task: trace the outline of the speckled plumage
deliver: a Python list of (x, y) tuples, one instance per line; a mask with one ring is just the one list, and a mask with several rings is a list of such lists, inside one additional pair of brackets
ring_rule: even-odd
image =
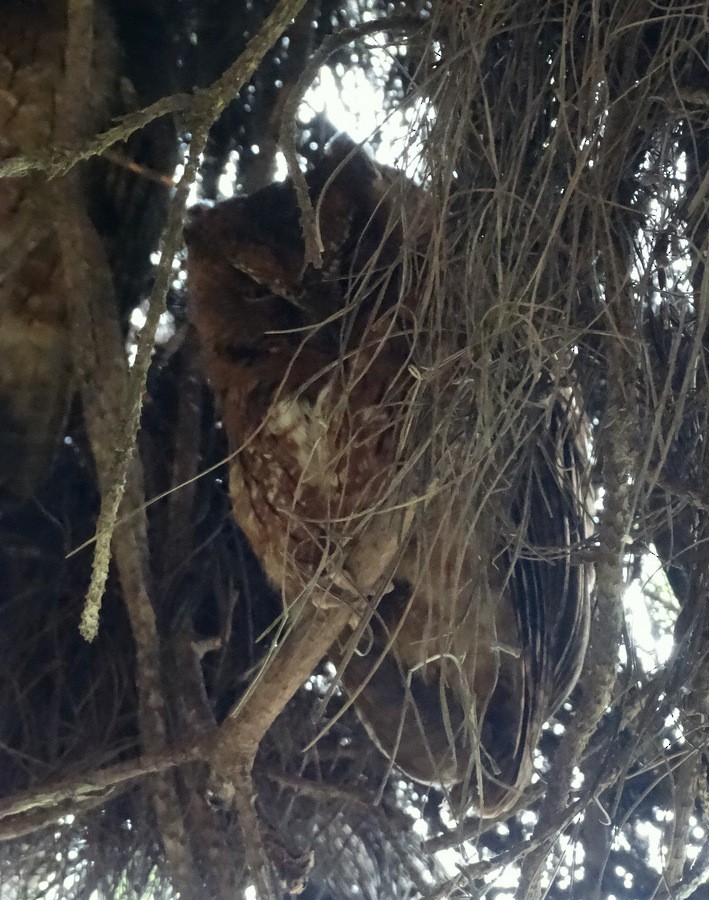
[[(496, 814), (512, 806), (531, 774), (532, 757), (543, 723), (575, 684), (588, 640), (589, 572), (569, 560), (569, 545), (586, 538), (589, 525), (576, 469), (585, 463), (582, 444), (562, 423), (579, 423), (570, 395), (559, 394), (550, 417), (536, 416), (539, 445), (513, 491), (480, 509), (426, 477), (405, 478), (407, 416), (419, 388), (403, 319), (416, 312), (416, 296), (401, 296), (395, 260), (403, 236), (389, 217), (393, 205), (383, 176), (359, 152), (343, 165), (342, 144), (309, 178), (313, 200), (319, 201), (321, 233), (325, 250), (325, 276), (304, 268), (296, 202), (290, 185), (273, 185), (253, 195), (194, 211), (186, 232), (192, 317), (199, 334), (206, 371), (216, 393), (230, 446), (230, 491), (234, 516), (287, 605), (304, 597), (317, 604), (350, 603), (353, 628), (362, 617), (368, 621), (357, 653), (346, 643), (330, 650), (371, 738), (413, 779), (450, 786), (461, 783), (482, 814)], [(525, 534), (561, 551), (555, 562), (515, 558), (502, 536), (504, 520), (524, 521), (530, 496), (535, 507)], [(391, 274), (363, 292), (359, 274), (375, 254), (379, 270)]]

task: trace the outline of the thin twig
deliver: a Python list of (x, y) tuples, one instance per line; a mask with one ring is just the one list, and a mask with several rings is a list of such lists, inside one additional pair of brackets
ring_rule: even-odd
[(5, 798), (0, 805), (0, 820), (42, 809), (55, 809), (66, 801), (87, 802), (98, 796), (104, 801), (116, 787), (135, 781), (149, 775), (160, 773), (204, 758), (207, 745), (206, 738), (204, 743), (186, 744), (143, 755), (137, 759), (82, 774), (61, 778)]

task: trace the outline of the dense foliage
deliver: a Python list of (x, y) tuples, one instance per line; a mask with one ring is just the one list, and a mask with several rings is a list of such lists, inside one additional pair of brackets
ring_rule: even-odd
[[(255, 681), (281, 618), (281, 604), (228, 512), (225, 441), (188, 320), (180, 218), (188, 193), (211, 200), (264, 187), (289, 163), (312, 167), (336, 129), (300, 102), (317, 77), (343, 88), (357, 71), (381, 92), (372, 150), (414, 179), (426, 200), (427, 263), (416, 271), (417, 234), (404, 243), (397, 265), (411, 264), (428, 299), (425, 326), (433, 347), (450, 330), (467, 336), (455, 369), (456, 402), (442, 411), (433, 398), (420, 417), (429, 434), (455, 427), (492, 446), (517, 409), (513, 386), (549, 371), (560, 386), (574, 385), (590, 423), (591, 480), (598, 498), (596, 537), (576, 550), (597, 568), (591, 645), (579, 686), (541, 737), (537, 778), (506, 820), (454, 819), (444, 791), (407, 782), (376, 749), (324, 664), (287, 706), (262, 743), (254, 772), (258, 816), (284, 895), (301, 887), (305, 898), (510, 897), (708, 897), (707, 668), (709, 559), (707, 540), (709, 137), (709, 12), (702, 2), (516, 2), (512, 0), (405, 2), (310, 0), (266, 35), (268, 51), (255, 69), (233, 69), (275, 6), (258, 0), (116, 0), (98, 10), (86, 64), (102, 103), (84, 101), (70, 74), (82, 61), (81, 4), (52, 0), (2, 0), (0, 11), (60, 37), (25, 41), (0, 24), (0, 249), (9, 261), (16, 242), (32, 243), (31, 265), (0, 262), (0, 431), (0, 592), (0, 894), (11, 898), (234, 897), (254, 888), (246, 862), (249, 838), (212, 779), (201, 748)], [(65, 293), (52, 305), (52, 333), (71, 350), (73, 376), (61, 389), (26, 402), (38, 363), (21, 362), (35, 338), (17, 339), (16, 320), (36, 336), (45, 305), (11, 306), (49, 293), (35, 288), (37, 260), (62, 259)], [(121, 502), (96, 638), (88, 643), (79, 631), (93, 564), (92, 536), (111, 499)], [(53, 416), (30, 415), (52, 460), (28, 473), (23, 411), (52, 402)], [(53, 125), (46, 134), (35, 122), (35, 89), (52, 92)], [(131, 425), (149, 361), (136, 448), (132, 454)], [(71, 257), (88, 228), (104, 250)], [(66, 66), (47, 63), (43, 55), (67, 43)], [(9, 223), (20, 205), (14, 190), (29, 198), (17, 233)], [(31, 289), (9, 289), (19, 270)], [(389, 147), (390, 121), (401, 142)], [(116, 125), (111, 140), (93, 140)]]

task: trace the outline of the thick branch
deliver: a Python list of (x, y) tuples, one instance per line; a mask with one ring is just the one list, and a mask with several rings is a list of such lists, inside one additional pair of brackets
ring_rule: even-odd
[(345, 604), (326, 610), (318, 609), (308, 603), (302, 610), (296, 622), (272, 653), (250, 691), (221, 726), (214, 741), (210, 755), (214, 773), (219, 779), (233, 786), (233, 802), (243, 835), (247, 861), (257, 887), (264, 898), (275, 895), (268, 858), (259, 821), (254, 808), (255, 794), (252, 777), (253, 765), (261, 740), (288, 702), (307, 679), (347, 624), (351, 611)]

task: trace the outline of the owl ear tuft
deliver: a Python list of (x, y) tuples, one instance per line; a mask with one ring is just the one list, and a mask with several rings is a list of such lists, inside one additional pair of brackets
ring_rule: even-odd
[(379, 169), (367, 149), (353, 140), (350, 136), (342, 133), (332, 138), (326, 146), (322, 158), (309, 177), (312, 197), (318, 197), (324, 189), (328, 188), (333, 184), (344, 184), (353, 200), (359, 199), (365, 196), (371, 191), (371, 187), (379, 177)]

